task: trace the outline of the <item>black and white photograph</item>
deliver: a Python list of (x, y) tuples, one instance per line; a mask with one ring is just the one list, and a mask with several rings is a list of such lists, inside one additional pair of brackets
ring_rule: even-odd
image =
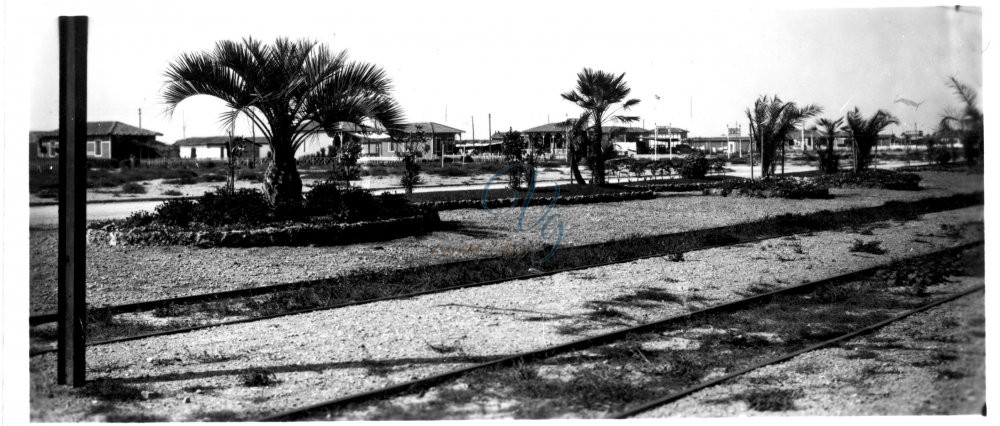
[(2, 1), (3, 135), (2, 424), (104, 422), (203, 422), (581, 420), (742, 424), (751, 421), (905, 422), (986, 424), (988, 416), (987, 325), (986, 187), (990, 154), (983, 110), (993, 91), (992, 6), (917, 2), (730, 2), (373, 0), (369, 1)]

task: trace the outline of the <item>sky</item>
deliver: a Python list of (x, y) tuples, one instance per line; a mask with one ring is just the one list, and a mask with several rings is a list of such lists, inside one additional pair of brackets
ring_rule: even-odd
[[(172, 116), (166, 115), (161, 95), (166, 67), (182, 53), (211, 49), (216, 41), (250, 36), (268, 41), (280, 36), (314, 39), (337, 50), (347, 50), (351, 58), (383, 66), (394, 83), (394, 94), (410, 121), (434, 121), (464, 130), (463, 139), (484, 139), (491, 130), (520, 130), (578, 115), (580, 110), (559, 95), (575, 88), (576, 74), (587, 67), (623, 74), (640, 104), (629, 113), (641, 117), (638, 126), (671, 125), (689, 129), (692, 136), (722, 136), (727, 126), (741, 123), (746, 134), (745, 110), (761, 94), (775, 95), (800, 104), (819, 104), (825, 117), (838, 117), (857, 106), (866, 116), (883, 107), (904, 122), (889, 131), (932, 130), (945, 108), (959, 105), (945, 81), (951, 75), (980, 91), (982, 87), (982, 51), (989, 46), (982, 36), (981, 11), (976, 8), (928, 7), (837, 8), (786, 3), (767, 6), (713, 3), (693, 7), (653, 6), (643, 2), (504, 2), (388, 1), (338, 2), (273, 1), (265, 2), (46, 2), (8, 6), (6, 21), (17, 24), (16, 42), (26, 53), (29, 129), (46, 131), (58, 127), (57, 15), (90, 15), (88, 121), (115, 120), (137, 125), (142, 108), (142, 127), (164, 133), (160, 140), (171, 143), (184, 137), (222, 135), (218, 117), (225, 109), (222, 102), (205, 96), (184, 101)], [(923, 103), (918, 109), (893, 101), (900, 97)], [(243, 121), (236, 133), (250, 134)]]

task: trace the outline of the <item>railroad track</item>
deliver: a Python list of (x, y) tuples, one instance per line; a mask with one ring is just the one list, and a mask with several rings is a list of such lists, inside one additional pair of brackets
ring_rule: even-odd
[[(934, 259), (955, 254), (982, 245), (984, 241), (976, 241), (909, 258), (899, 259), (884, 264), (756, 295), (656, 321), (642, 324), (611, 332), (537, 350), (500, 358), (458, 369), (362, 393), (342, 397), (260, 418), (255, 421), (289, 421), (313, 418), (318, 414), (407, 393), (423, 391), (474, 372), (497, 368), (509, 367), (620, 341), (631, 335), (647, 333), (712, 315), (737, 311), (762, 304), (780, 297), (808, 293), (825, 286), (833, 286), (863, 279), (898, 262), (912, 262), (924, 259)], [(836, 343), (876, 329), (913, 314), (984, 289), (980, 286), (931, 303), (879, 323), (822, 342), (804, 349), (772, 359), (769, 363), (781, 362), (799, 354)], [(613, 417), (629, 417), (708, 386), (714, 385), (768, 364), (762, 363), (752, 367), (740, 370), (723, 377), (653, 401), (621, 413), (616, 413)]]
[[(797, 223), (786, 225), (778, 223), (772, 218), (740, 224), (645, 237), (636, 245), (678, 245), (677, 247), (652, 253), (543, 271), (500, 276), (495, 279), (473, 282), (373, 299), (360, 300), (296, 311), (289, 314), (344, 307), (479, 286), (514, 280), (535, 278), (564, 272), (630, 262), (687, 251), (702, 250), (730, 245), (752, 243), (763, 240), (802, 233), (829, 230), (860, 224), (844, 220), (830, 219), (825, 211), (791, 216)], [(259, 296), (331, 285), (331, 279), (312, 280), (271, 285), (92, 308), (87, 311), (92, 316), (106, 316), (147, 311), (170, 306), (188, 305)], [(931, 213), (983, 204), (984, 193), (976, 192), (907, 202), (888, 202), (880, 206), (852, 209), (838, 212), (842, 217), (854, 212), (868, 223), (905, 217), (909, 215)], [(449, 268), (455, 271), (482, 262), (482, 259), (471, 259), (388, 272), (406, 276), (416, 274), (426, 268)], [(571, 260), (579, 252), (622, 244), (622, 240), (562, 248), (557, 254)], [(57, 312), (29, 316), (29, 326), (36, 326), (57, 321)], [(525, 272), (543, 267), (526, 261), (503, 266)], [(766, 232), (754, 232), (755, 229), (767, 229), (768, 225), (779, 229)], [(685, 238), (702, 238), (700, 242), (692, 243)], [(753, 237), (739, 236), (750, 233)]]
[[(471, 288), (496, 284), (510, 281), (531, 279), (564, 273), (613, 265), (666, 256), (689, 251), (703, 250), (737, 244), (745, 244), (758, 242), (779, 237), (796, 235), (797, 233), (763, 236), (733, 243), (708, 245), (697, 247), (684, 251), (669, 251), (633, 257), (625, 259), (583, 265), (521, 275), (509, 278), (503, 278), (403, 294), (373, 299), (362, 300), (339, 304), (290, 311), (274, 314), (174, 329), (140, 334), (116, 338), (96, 340), (87, 342), (86, 346), (98, 346), (142, 339), (190, 332), (214, 327), (232, 325), (321, 311), (337, 309), (392, 300), (409, 298), (461, 289)], [(178, 299), (169, 299), (161, 301), (142, 302), (134, 305), (144, 306), (144, 309), (128, 310), (118, 313), (134, 312), (154, 309), (172, 303)], [(55, 352), (56, 347), (46, 349), (34, 350), (29, 352), (30, 357)], [(282, 288), (292, 284), (281, 284)], [(200, 296), (191, 296), (192, 300)], [(244, 292), (239, 290), (235, 292)]]
[(608, 416), (613, 419), (621, 419), (630, 418), (677, 400), (701, 390), (709, 388), (767, 366), (784, 362), (803, 354), (828, 347), (872, 332), (913, 315), (972, 294), (984, 290), (986, 286), (980, 285), (920, 306), (883, 321), (868, 326), (821, 342), (800, 350), (766, 360), (706, 382), (670, 394)]
[[(343, 303), (293, 310), (272, 314), (132, 335), (91, 341), (88, 346), (103, 345), (160, 336), (185, 333), (213, 327), (238, 324), (312, 312), (342, 308), (390, 300), (408, 298), (460, 289), (491, 285), (514, 280), (531, 279), (563, 273), (630, 262), (675, 254), (680, 252), (709, 249), (731, 245), (752, 243), (774, 238), (794, 235), (805, 232), (811, 232), (835, 226), (820, 227), (806, 226), (807, 230), (801, 230), (802, 226), (792, 226), (797, 232), (771, 232), (757, 233), (753, 238), (732, 236), (747, 232), (748, 227), (761, 226), (762, 221), (656, 236), (651, 238), (662, 238), (673, 237), (682, 241), (685, 235), (697, 234), (701, 243), (687, 244), (679, 250), (670, 250), (602, 262), (597, 262), (482, 281), (393, 295), (379, 298), (352, 301)], [(290, 291), (321, 285), (323, 280), (312, 282), (300, 282), (159, 300), (120, 305), (92, 310), (108, 315), (152, 310), (173, 305), (182, 305), (272, 294), (283, 291)], [(927, 199), (907, 204), (912, 210), (902, 209), (906, 214), (923, 213), (964, 207), (981, 202), (982, 192), (938, 199)], [(900, 213), (886, 212), (885, 205), (871, 208), (855, 209), (872, 213), (870, 222), (892, 218)], [(55, 320), (56, 314), (46, 314), (33, 317), (29, 320), (29, 325), (40, 325)], [(30, 357), (55, 352), (55, 347), (35, 349), (29, 352)], [(436, 266), (453, 267), (471, 264), (477, 260), (468, 260)], [(609, 243), (599, 243), (591, 245), (574, 247), (569, 249), (582, 249)], [(939, 203), (942, 199), (957, 200), (957, 203)], [(809, 218), (815, 214), (804, 215)], [(938, 206), (942, 204), (948, 208)]]

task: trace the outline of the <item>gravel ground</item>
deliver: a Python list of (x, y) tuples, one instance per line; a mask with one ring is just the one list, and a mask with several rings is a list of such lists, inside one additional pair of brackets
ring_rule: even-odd
[[(958, 240), (941, 234), (941, 225), (981, 220), (982, 206), (926, 215), (922, 219), (874, 229), (872, 235), (828, 232), (686, 253), (682, 263), (658, 258), (539, 278), (326, 311), (89, 348), (91, 385), (79, 391), (54, 386), (54, 354), (31, 358), (33, 421), (244, 419), (438, 373), (490, 357), (528, 351), (738, 298), (738, 293), (762, 286), (791, 285), (885, 262), (890, 258), (914, 255), (982, 237), (982, 225), (971, 225)], [(276, 384), (266, 387), (243, 387), (239, 375), (251, 368), (266, 368), (275, 374)], [(848, 253), (848, 248), (857, 239), (882, 241), (886, 255)], [(669, 294), (681, 302), (642, 299), (649, 292)], [(602, 314), (610, 306), (624, 314), (612, 316)]]
[[(985, 401), (985, 341), (984, 292), (979, 292), (897, 322), (868, 336), (849, 340), (838, 347), (810, 352), (783, 363), (765, 367), (718, 386), (703, 390), (677, 401), (638, 416), (642, 418), (659, 417), (685, 417), (819, 415), (933, 415), (980, 414)], [(745, 401), (732, 397), (759, 391), (782, 392), (797, 395), (791, 403), (792, 409), (787, 411), (754, 411)], [(962, 286), (981, 285), (983, 278), (962, 278)]]
[[(203, 249), (180, 246), (156, 247), (90, 247), (87, 254), (88, 301), (93, 307), (329, 277), (363, 268), (378, 269), (439, 263), (452, 260), (431, 255), (433, 248), (444, 243), (479, 243), (488, 246), (506, 241), (539, 247), (544, 241), (536, 232), (519, 232), (516, 211), (495, 217), (481, 208), (441, 212), (442, 220), (460, 224), (460, 229), (384, 242), (328, 247), (215, 248)], [(731, 198), (696, 195), (692, 193), (668, 194), (649, 200), (554, 207), (565, 226), (563, 246), (603, 242), (633, 234), (653, 235), (741, 223), (786, 213), (799, 213), (876, 206), (890, 200), (906, 201), (983, 190), (982, 180), (960, 173), (923, 173), (925, 190), (914, 192), (859, 189), (831, 190), (837, 197), (829, 200), (798, 200)], [(31, 314), (54, 311), (57, 276), (55, 262), (57, 232), (53, 229), (33, 229), (30, 233), (30, 290)], [(541, 217), (544, 207), (531, 207), (526, 214), (526, 223)]]

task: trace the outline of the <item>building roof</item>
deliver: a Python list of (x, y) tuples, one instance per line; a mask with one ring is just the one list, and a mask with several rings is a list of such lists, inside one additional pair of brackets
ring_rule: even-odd
[(748, 136), (712, 136), (706, 137), (700, 136), (698, 137), (691, 137), (687, 139), (684, 143), (717, 143), (730, 141), (735, 142), (737, 141), (746, 142), (750, 141)]
[(649, 133), (653, 131), (639, 127), (613, 126), (615, 125), (606, 125), (602, 128), (608, 131), (624, 129), (625, 133), (643, 133), (641, 134)]
[(678, 133), (688, 133), (688, 130), (676, 127), (670, 126), (656, 126), (657, 132)]
[[(563, 122), (550, 123), (523, 130), (522, 133), (564, 133), (570, 128), (564, 120)], [(632, 127), (612, 125), (606, 125), (601, 128), (608, 131), (619, 129), (625, 129), (625, 133), (651, 133), (651, 130), (645, 129), (638, 127)]]
[[(208, 137), (195, 137), (187, 138), (176, 141), (173, 145), (176, 146), (225, 146), (229, 138), (228, 136), (210, 136)], [(243, 139), (252, 140), (257, 145), (265, 145), (268, 143), (266, 138), (262, 137), (257, 137), (255, 138), (245, 138)]]
[[(162, 133), (137, 127), (124, 123), (116, 121), (99, 121), (97, 122), (87, 122), (86, 128), (87, 136), (162, 136)], [(38, 137), (40, 138), (59, 137), (59, 129), (49, 131), (39, 132)]]
[(549, 123), (542, 125), (530, 128), (521, 132), (523, 133), (563, 133), (570, 129), (566, 124), (566, 122), (556, 122), (554, 123)]
[(416, 133), (418, 130), (417, 126), (421, 126), (419, 130), (427, 134), (430, 134), (433, 126), (434, 134), (456, 134), (465, 133), (462, 130), (438, 123), (434, 122), (415, 122), (405, 124), (403, 131), (405, 133)]

